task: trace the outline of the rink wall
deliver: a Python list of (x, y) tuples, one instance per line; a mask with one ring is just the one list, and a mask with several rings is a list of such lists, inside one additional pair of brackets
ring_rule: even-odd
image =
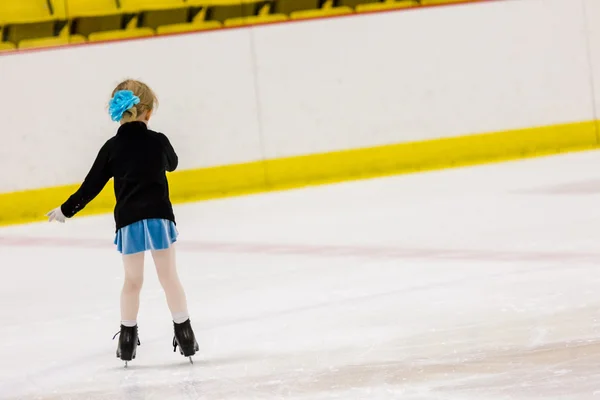
[[(157, 91), (161, 104), (151, 125), (169, 136), (179, 154), (181, 171), (170, 175), (173, 201), (177, 202), (377, 176), (533, 156), (598, 147), (600, 104), (600, 3), (596, 0), (520, 0), (409, 10), (209, 32), (0, 56), (0, 124), (4, 145), (0, 149), (0, 224), (39, 220), (47, 210), (62, 203), (85, 176), (99, 148), (118, 127), (107, 118), (106, 103), (114, 86), (125, 76), (145, 80)], [(87, 213), (108, 212), (113, 205), (111, 184), (88, 208)]]
[(590, 78), (593, 88), (592, 94), (595, 107), (595, 112), (594, 116), (597, 126), (597, 131), (600, 137), (600, 25), (598, 21), (600, 17), (600, 2), (593, 0), (583, 0), (585, 20), (584, 30), (588, 41), (588, 46), (590, 66)]

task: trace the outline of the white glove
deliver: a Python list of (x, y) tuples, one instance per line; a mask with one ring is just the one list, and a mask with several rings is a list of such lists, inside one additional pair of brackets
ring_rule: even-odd
[(49, 218), (49, 222), (56, 221), (60, 223), (64, 223), (66, 219), (60, 207), (57, 208), (52, 210), (45, 215)]

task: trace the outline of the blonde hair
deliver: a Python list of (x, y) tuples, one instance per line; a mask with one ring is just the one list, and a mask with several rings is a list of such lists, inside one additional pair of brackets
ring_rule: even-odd
[(142, 82), (135, 80), (129, 79), (122, 82), (113, 90), (112, 97), (114, 97), (115, 93), (122, 90), (128, 90), (133, 92), (140, 100), (140, 102), (124, 112), (121, 121), (123, 123), (135, 121), (145, 112), (153, 111), (158, 105), (158, 100), (155, 94), (149, 86)]

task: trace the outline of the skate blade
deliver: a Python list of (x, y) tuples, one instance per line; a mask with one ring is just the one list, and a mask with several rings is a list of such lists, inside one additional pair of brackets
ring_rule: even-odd
[(193, 366), (194, 362), (191, 356), (189, 358), (191, 364), (192, 364)]

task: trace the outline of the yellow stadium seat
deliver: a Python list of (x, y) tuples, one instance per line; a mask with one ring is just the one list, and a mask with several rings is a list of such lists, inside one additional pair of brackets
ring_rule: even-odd
[(155, 30), (160, 26), (180, 24), (189, 22), (189, 8), (177, 8), (179, 9), (158, 10), (144, 11), (140, 17), (141, 26), (145, 27), (149, 27)]
[(206, 7), (207, 11), (206, 15), (209, 20), (216, 20), (224, 23), (224, 20), (236, 18), (244, 18), (257, 15), (257, 8), (261, 5), (250, 3), (239, 3), (233, 4), (213, 5)]
[(424, 6), (429, 5), (452, 4), (450, 3), (465, 3), (474, 0), (421, 0), (420, 4)]
[(298, 11), (311, 10), (319, 9), (320, 5), (320, 0), (278, 0), (274, 5), (273, 9), (274, 13), (280, 13), (284, 14), (289, 15), (294, 12)]
[(122, 29), (123, 15), (109, 15), (111, 16), (91, 17), (84, 17), (75, 19), (72, 23), (72, 32), (86, 36), (90, 35), (91, 33), (107, 31), (114, 31)]
[(64, 29), (68, 32), (73, 32), (86, 36), (93, 32), (122, 29), (123, 12), (119, 10), (117, 0), (51, 0), (56, 14), (63, 16), (60, 18), (70, 20)]
[(5, 42), (0, 42), (0, 52), (13, 51), (17, 48), (16, 47), (13, 43)]
[(159, 26), (157, 29), (157, 34), (161, 35), (162, 34), (181, 33), (198, 31), (216, 29), (223, 27), (221, 23), (217, 21), (206, 21), (202, 23), (188, 23), (178, 24)]
[(87, 42), (87, 39), (82, 35), (74, 34), (69, 36), (69, 43), (74, 44), (79, 44)]
[(230, 27), (240, 26), (261, 24), (287, 21), (288, 17), (284, 14), (266, 14), (268, 15), (263, 15), (247, 17), (227, 19), (224, 24), (225, 26)]
[(49, 0), (49, 2), (51, 9), (52, 13), (56, 18), (61, 19), (63, 20), (68, 19), (67, 14), (67, 3), (66, 5), (67, 0)]
[(122, 40), (136, 38), (154, 36), (154, 31), (149, 28), (134, 28), (136, 29), (120, 30), (113, 31), (97, 32), (91, 33), (88, 37), (89, 42), (105, 41)]
[(235, 5), (239, 6), (242, 4), (253, 4), (269, 2), (273, 2), (275, 0), (186, 0), (186, 4), (193, 7), (199, 7), (222, 6), (235, 6)]
[(57, 37), (52, 37), (36, 39), (29, 39), (23, 40), (19, 42), (18, 47), (20, 49), (45, 48), (49, 47), (62, 46), (70, 44), (84, 43), (87, 40), (81, 35), (71, 35), (73, 36)]
[(126, 12), (134, 12), (156, 10), (163, 10), (180, 8), (184, 8), (189, 5), (183, 0), (120, 0), (121, 9)]
[(10, 25), (5, 28), (5, 40), (9, 42), (18, 43), (22, 41), (22, 40), (46, 38), (54, 36), (55, 31), (55, 21), (48, 21), (44, 22), (31, 23)]
[(312, 10), (298, 11), (291, 13), (290, 17), (292, 20), (307, 19), (335, 16), (345, 15), (353, 13), (352, 8), (348, 7), (335, 7), (333, 8), (320, 9)]
[(381, 11), (397, 9), (414, 7), (418, 5), (418, 3), (409, 0), (407, 1), (394, 1), (390, 2), (378, 3), (364, 4), (356, 6), (356, 12), (366, 12)]
[(51, 37), (47, 38), (33, 39), (28, 39), (20, 41), (17, 48), (22, 49), (43, 48), (60, 46), (69, 44), (69, 40), (68, 37)]
[(85, 36), (93, 32), (117, 30), (122, 27), (123, 12), (119, 10), (116, 0), (51, 0), (54, 8), (57, 15), (62, 15), (62, 19), (66, 19), (71, 20), (66, 28), (67, 31), (72, 31)]
[(96, 17), (120, 14), (123, 12), (119, 9), (116, 0), (53, 0), (56, 10), (63, 9), (67, 19), (90, 17)]
[(49, 3), (51, 8), (52, 14), (53, 15), (58, 19), (63, 20), (69, 19), (67, 12), (67, 2), (71, 0), (47, 0)]
[(0, 0), (0, 25), (9, 24), (23, 24), (41, 22), (54, 20), (57, 18), (51, 14), (51, 9), (47, 0)]
[[(383, 0), (338, 0), (338, 1), (335, 6), (347, 6), (352, 8), (356, 8), (359, 5), (377, 3), (382, 3)], [(394, 1), (392, 0), (386, 0), (389, 1)]]

